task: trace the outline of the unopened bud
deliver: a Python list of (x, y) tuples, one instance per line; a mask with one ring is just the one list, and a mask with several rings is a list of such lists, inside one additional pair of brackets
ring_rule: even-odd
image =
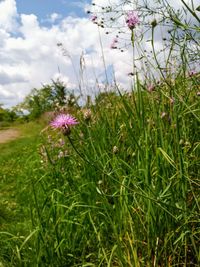
[(151, 24), (154, 29), (157, 25), (157, 22), (155, 18), (151, 23)]

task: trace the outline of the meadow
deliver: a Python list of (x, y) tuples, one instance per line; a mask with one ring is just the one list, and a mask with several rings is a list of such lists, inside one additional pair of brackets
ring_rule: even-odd
[(199, 177), (200, 173), (199, 120), (199, 97), (196, 93), (196, 83), (199, 78), (195, 76), (186, 80), (180, 79), (174, 83), (175, 96), (172, 102), (164, 85), (159, 85), (151, 92), (144, 90), (138, 80), (138, 90), (127, 94), (103, 93), (96, 99), (96, 103), (84, 108), (76, 108), (68, 110), (80, 123), (72, 127), (70, 135), (64, 135), (61, 131), (53, 129), (44, 123), (34, 122), (21, 126), (22, 136), (18, 139), (6, 144), (1, 144), (1, 231), (0, 252), (1, 266), (198, 266), (200, 261), (199, 240)]
[[(54, 83), (39, 90), (35, 89), (26, 99), (22, 107), (30, 107), (27, 123), (20, 117), (21, 123), (6, 125), (15, 128), (21, 133), (16, 139), (0, 145), (0, 267), (91, 267), (151, 267), (200, 266), (200, 104), (200, 73), (192, 69), (199, 56), (199, 48), (191, 50), (199, 38), (199, 27), (185, 23), (180, 16), (175, 17), (173, 9), (166, 5), (161, 23), (167, 19), (173, 29), (166, 47), (165, 62), (161, 61), (160, 53), (155, 50), (155, 33), (159, 20), (154, 19), (148, 26), (151, 32), (151, 59), (145, 58), (148, 69), (140, 76), (139, 67), (135, 66), (137, 51), (142, 39), (137, 43), (137, 30), (140, 26), (138, 15), (131, 11), (125, 24), (129, 33), (129, 42), (133, 50), (133, 72), (129, 73), (132, 79), (132, 86), (130, 90), (121, 90), (115, 80), (111, 91), (106, 83), (104, 92), (99, 92), (93, 101), (88, 96), (88, 101), (81, 105), (76, 102), (76, 97), (71, 94), (66, 103), (65, 88), (62, 83)], [(72, 116), (68, 124), (59, 126), (58, 119), (59, 114)], [(104, 28), (105, 19), (98, 22), (99, 13), (90, 19), (99, 27)], [(120, 38), (116, 37), (110, 49), (118, 49)], [(186, 7), (195, 19), (199, 20), (195, 12)], [(157, 10), (152, 11), (145, 6), (149, 15), (156, 14)], [(144, 16), (143, 8), (137, 10)], [(104, 9), (106, 15), (112, 11)], [(113, 15), (111, 21), (115, 25)], [(155, 1), (161, 3), (165, 1)]]

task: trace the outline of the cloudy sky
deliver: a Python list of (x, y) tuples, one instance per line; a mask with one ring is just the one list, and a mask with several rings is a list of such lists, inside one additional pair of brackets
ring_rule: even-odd
[[(126, 87), (130, 87), (130, 78), (127, 74), (132, 71), (132, 63), (130, 59), (132, 55), (131, 50), (126, 50), (122, 53), (110, 47), (116, 32), (106, 35), (105, 30), (100, 28), (99, 32), (97, 26), (91, 22), (91, 16), (85, 13), (91, 3), (91, 0), (0, 0), (0, 103), (7, 107), (11, 107), (22, 101), (32, 88), (40, 88), (43, 84), (50, 83), (52, 79), (56, 80), (58, 78), (65, 82), (67, 87), (78, 92), (79, 88), (77, 84), (81, 84), (81, 93), (85, 94), (92, 93), (95, 87), (96, 79), (100, 83), (105, 83), (105, 64), (109, 80), (114, 70), (116, 80)], [(95, 3), (106, 4), (108, 0), (96, 0)], [(80, 71), (80, 60), (82, 65), (82, 75)], [(109, 0), (116, 3), (121, 0)], [(60, 42), (63, 46), (57, 46)], [(130, 40), (130, 36), (126, 37)]]
[[(50, 80), (59, 78), (66, 83), (67, 87), (77, 91), (78, 85), (82, 80), (82, 93), (84, 94), (92, 91), (95, 84), (95, 79), (98, 78), (99, 82), (105, 81), (104, 68), (98, 30), (97, 26), (92, 23), (89, 15), (85, 12), (87, 8), (89, 1), (61, 0), (2, 0), (0, 3), (0, 102), (6, 107), (10, 107), (22, 101), (25, 95), (29, 93), (32, 88), (40, 88), (43, 84), (52, 82)], [(123, 71), (116, 70), (116, 76), (122, 81), (126, 82), (127, 77), (123, 78), (123, 73), (128, 73), (131, 69), (131, 65), (128, 61), (128, 52), (124, 52), (123, 56), (115, 51), (111, 51), (110, 46), (111, 38), (104, 38), (102, 30), (101, 34), (106, 60), (106, 67), (108, 71), (112, 69), (113, 57)], [(81, 55), (84, 69), (82, 78), (80, 74), (80, 59)], [(58, 47), (57, 43), (62, 43), (64, 47)]]

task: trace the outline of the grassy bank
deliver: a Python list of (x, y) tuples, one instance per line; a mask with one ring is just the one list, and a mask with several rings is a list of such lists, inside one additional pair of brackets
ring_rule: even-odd
[(1, 259), (3, 266), (145, 266), (198, 266), (200, 262), (199, 239), (199, 199), (200, 155), (199, 138), (200, 134), (199, 123), (199, 101), (196, 90), (196, 80), (188, 80), (178, 79), (170, 90), (164, 85), (157, 85), (151, 93), (138, 83), (137, 91), (127, 94), (105, 94), (89, 109), (77, 109), (72, 112), (80, 123), (71, 130), (70, 136), (63, 136), (62, 132), (45, 129), (38, 140), (38, 135), (41, 125), (29, 124), (22, 129), (23, 137), (11, 143), (1, 146), (1, 196), (2, 206), (1, 231)]
[[(0, 230), (0, 261), (3, 266), (15, 266), (15, 257), (17, 253), (17, 250), (23, 242), (26, 236), (30, 231), (31, 226), (30, 221), (29, 195), (30, 177), (36, 173), (34, 169), (38, 167), (39, 157), (38, 158), (37, 147), (39, 143), (39, 133), (42, 128), (42, 125), (35, 123), (27, 123), (29, 124), (14, 126), (19, 132), (19, 136), (17, 139), (4, 144), (0, 144)], [(39, 167), (36, 174), (40, 175)]]

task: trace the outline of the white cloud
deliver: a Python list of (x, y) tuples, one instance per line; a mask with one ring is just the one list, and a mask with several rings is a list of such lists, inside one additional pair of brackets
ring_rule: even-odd
[(61, 17), (63, 16), (57, 13), (52, 13), (50, 16), (50, 22), (53, 23), (59, 19), (63, 18)]
[(15, 0), (4, 0), (0, 2), (0, 28), (5, 30), (7, 31), (11, 31), (16, 29), (17, 23), (17, 19), (18, 15), (17, 12), (16, 4)]

